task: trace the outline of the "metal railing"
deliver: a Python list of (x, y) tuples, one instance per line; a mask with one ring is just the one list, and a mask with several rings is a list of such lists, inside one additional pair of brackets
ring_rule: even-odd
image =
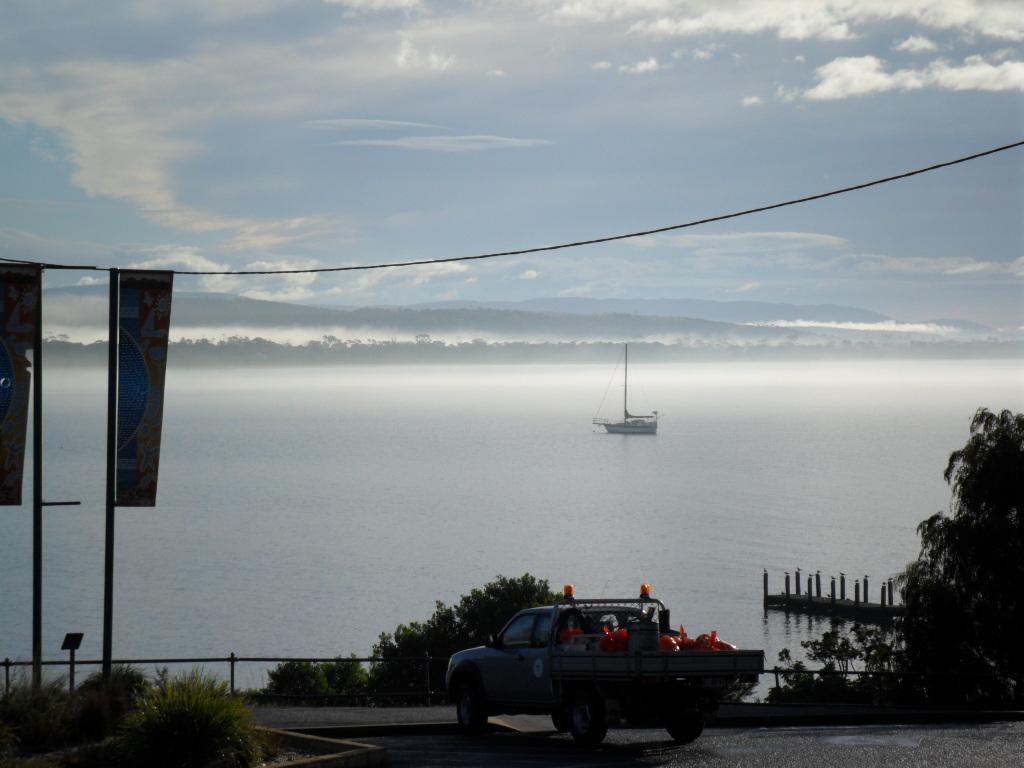
[[(274, 701), (313, 701), (323, 703), (338, 701), (354, 701), (366, 704), (376, 700), (421, 700), (429, 705), (446, 695), (446, 690), (435, 690), (432, 684), (431, 666), (446, 665), (450, 657), (427, 654), (421, 656), (371, 657), (305, 657), (238, 656), (232, 651), (228, 656), (198, 657), (113, 659), (113, 665), (174, 665), (183, 664), (204, 665), (227, 664), (229, 687), (231, 694), (237, 693), (236, 680), (236, 667), (240, 664), (269, 664), (289, 662), (312, 663), (356, 663), (371, 666), (393, 664), (403, 664), (422, 665), (422, 687), (397, 691), (378, 691), (347, 694), (286, 694), (250, 693), (250, 697), (259, 700)], [(69, 679), (73, 681), (75, 668), (79, 666), (101, 666), (103, 662), (99, 659), (75, 659), (71, 660), (45, 660), (41, 662), (44, 667), (68, 667)], [(4, 695), (9, 694), (11, 687), (11, 671), (16, 668), (33, 666), (31, 661), (21, 661), (4, 658), (1, 664), (4, 670)]]
[[(232, 652), (226, 656), (158, 658), (113, 659), (114, 665), (175, 665), (182, 664), (207, 665), (228, 664), (229, 689), (233, 695), (238, 692), (236, 685), (236, 669), (239, 664), (278, 664), (287, 662), (324, 663), (356, 663), (370, 666), (394, 664), (405, 664), (422, 668), (422, 685), (397, 691), (371, 691), (343, 694), (279, 694), (248, 691), (247, 696), (258, 701), (299, 702), (321, 704), (348, 702), (363, 706), (382, 701), (424, 702), (428, 706), (443, 699), (448, 693), (443, 689), (435, 689), (430, 669), (447, 663), (450, 657), (427, 654), (422, 656), (372, 657), (313, 657), (239, 656)], [(793, 680), (808, 676), (822, 679), (846, 677), (864, 677), (903, 683), (914, 680), (922, 684), (933, 683), (996, 681), (996, 677), (990, 674), (968, 674), (903, 671), (878, 671), (830, 669), (794, 669), (775, 666), (760, 674), (774, 676), (774, 688), (779, 689)], [(69, 680), (74, 680), (74, 668), (78, 666), (102, 666), (102, 659), (43, 660), (42, 665), (49, 667), (69, 666)], [(6, 658), (0, 664), (4, 670), (4, 695), (10, 693), (12, 669), (32, 666), (32, 661), (19, 661)]]

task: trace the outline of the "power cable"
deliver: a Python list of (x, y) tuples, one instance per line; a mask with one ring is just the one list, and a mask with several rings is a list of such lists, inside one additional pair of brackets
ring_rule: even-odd
[[(325, 273), (397, 268), (479, 260), (539, 253), (605, 243), (635, 238), (688, 228), (809, 202), (908, 178), (1024, 146), (1023, 140), (952, 160), (850, 186), (812, 195), (673, 225), (615, 235), (587, 239), (552, 245), (502, 251), (473, 255), (372, 264), (296, 269), (254, 270), (166, 270), (179, 275), (277, 275)], [(19, 260), (0, 257), (0, 261), (37, 265), (50, 269), (109, 271), (112, 267), (58, 264), (27, 260)]]

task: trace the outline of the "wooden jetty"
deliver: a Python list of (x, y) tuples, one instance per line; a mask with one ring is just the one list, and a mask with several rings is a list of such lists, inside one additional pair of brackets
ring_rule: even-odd
[(784, 592), (776, 594), (769, 594), (769, 577), (766, 569), (763, 573), (763, 596), (765, 609), (812, 614), (817, 614), (874, 623), (886, 622), (904, 614), (904, 606), (895, 604), (892, 578), (883, 582), (879, 590), (879, 601), (874, 603), (869, 601), (869, 576), (854, 582), (853, 599), (847, 598), (846, 579), (845, 573), (840, 573), (838, 595), (836, 578), (832, 576), (828, 595), (822, 596), (820, 571), (807, 575), (806, 589), (802, 591), (801, 569), (795, 569), (795, 591), (791, 590), (791, 577), (789, 572), (785, 572)]

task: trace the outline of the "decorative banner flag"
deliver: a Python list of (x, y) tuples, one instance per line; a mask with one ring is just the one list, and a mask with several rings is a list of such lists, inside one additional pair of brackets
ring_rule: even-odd
[(173, 273), (152, 271), (120, 271), (119, 288), (118, 381), (116, 483), (115, 506), (155, 506), (162, 421), (164, 390), (172, 295)]
[(41, 271), (39, 266), (4, 264), (0, 266), (0, 393), (0, 505), (21, 505), (22, 482), (31, 375), (26, 352), (34, 347), (36, 324), (36, 311), (41, 289)]

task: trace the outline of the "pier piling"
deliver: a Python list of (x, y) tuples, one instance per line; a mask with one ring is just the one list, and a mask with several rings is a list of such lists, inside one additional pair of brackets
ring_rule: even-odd
[(785, 572), (785, 594), (787, 598), (790, 596), (790, 576), (789, 572)]
[(845, 601), (846, 597), (846, 585), (845, 574), (841, 572), (840, 575), (840, 599)]
[(863, 595), (865, 604), (870, 602), (869, 595), (869, 582), (868, 577), (866, 574), (863, 579)]
[(768, 574), (766, 569), (764, 569), (763, 574), (763, 594), (766, 599), (769, 593), (768, 580)]
[(855, 605), (860, 605), (860, 582), (858, 579), (855, 583), (854, 599)]
[(820, 570), (815, 572), (815, 591), (816, 597), (821, 598), (821, 575)]
[(798, 567), (795, 571), (795, 582), (796, 594), (798, 597), (801, 593), (801, 571)]
[(894, 605), (893, 596), (893, 580), (889, 578), (887, 585), (888, 601), (889, 605)]

